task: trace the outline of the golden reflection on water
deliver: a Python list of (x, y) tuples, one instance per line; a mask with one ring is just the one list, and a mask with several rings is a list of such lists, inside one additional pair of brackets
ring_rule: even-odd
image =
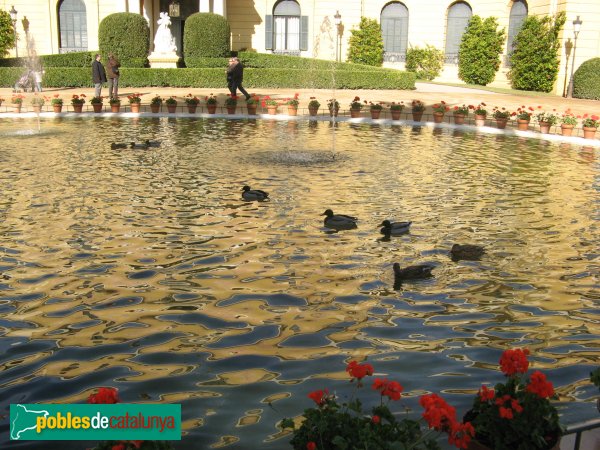
[[(96, 386), (115, 385), (127, 401), (182, 402), (185, 435), (214, 447), (257, 445), (278, 435), (275, 423), (284, 416), (297, 416), (307, 405), (306, 394), (317, 387), (345, 385), (344, 360), (369, 358), (379, 373), (400, 378), (410, 399), (423, 390), (454, 392), (459, 403), (482, 382), (496, 382), (497, 354), (506, 347), (528, 346), (536, 357), (534, 367), (548, 370), (563, 400), (588, 400), (592, 393), (580, 384), (597, 360), (598, 309), (597, 154), (587, 149), (505, 136), (488, 136), (456, 130), (319, 123), (266, 121), (175, 120), (155, 119), (135, 123), (89, 119), (80, 121), (43, 122), (41, 135), (22, 134), (33, 126), (27, 121), (0, 124), (3, 137), (0, 215), (1, 279), (0, 321), (4, 344), (0, 383), (8, 399), (32, 402), (83, 402)], [(427, 262), (435, 265), (433, 280), (405, 284), (395, 292), (391, 264), (397, 261), (404, 265)], [(321, 214), (326, 209), (359, 217), (359, 229), (331, 234), (323, 227)], [(484, 244), (488, 252), (481, 261), (451, 262), (447, 252), (454, 242)], [(413, 221), (411, 233), (385, 241), (377, 231), (385, 218)], [(110, 151), (110, 142), (148, 139), (162, 139), (162, 147), (146, 151)], [(242, 203), (242, 185), (270, 191), (271, 202)], [(277, 403), (277, 411), (265, 408), (264, 403)]]

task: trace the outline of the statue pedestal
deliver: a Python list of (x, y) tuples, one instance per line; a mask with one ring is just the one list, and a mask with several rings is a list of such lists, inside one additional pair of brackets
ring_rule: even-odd
[(177, 68), (177, 63), (180, 58), (175, 52), (157, 52), (155, 51), (150, 54), (148, 58), (151, 68)]

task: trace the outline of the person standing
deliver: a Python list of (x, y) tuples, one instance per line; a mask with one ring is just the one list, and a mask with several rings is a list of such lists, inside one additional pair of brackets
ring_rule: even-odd
[(120, 73), (119, 68), (120, 68), (120, 64), (114, 54), (110, 53), (108, 58), (107, 67), (108, 86), (110, 98), (118, 98), (118, 85)]
[(229, 61), (229, 65), (227, 69), (227, 79), (228, 87), (232, 96), (236, 96), (238, 88), (243, 95), (244, 95), (247, 101), (251, 97), (246, 90), (242, 87), (243, 77), (243, 73), (244, 67), (237, 57), (232, 57)]
[(101, 55), (96, 53), (94, 62), (92, 64), (92, 79), (95, 86), (95, 96), (100, 98), (103, 83), (107, 82), (106, 73), (104, 67), (100, 61), (101, 59)]
[(37, 67), (33, 74), (34, 79), (35, 83), (35, 90), (38, 92), (42, 92), (42, 83), (43, 75), (45, 72), (41, 67)]

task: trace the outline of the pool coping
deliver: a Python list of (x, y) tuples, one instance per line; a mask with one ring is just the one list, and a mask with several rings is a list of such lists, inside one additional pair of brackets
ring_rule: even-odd
[(26, 119), (82, 118), (163, 118), (176, 119), (180, 118), (213, 119), (226, 119), (235, 120), (248, 119), (252, 120), (301, 121), (342, 122), (354, 124), (363, 124), (440, 128), (469, 131), (497, 135), (507, 135), (562, 143), (579, 144), (583, 146), (600, 148), (600, 139), (587, 139), (577, 136), (565, 136), (557, 134), (543, 133), (536, 131), (521, 131), (514, 129), (503, 129), (487, 126), (477, 126), (468, 124), (460, 125), (449, 123), (435, 123), (431, 121), (396, 120), (388, 119), (373, 119), (365, 117), (354, 118), (339, 116), (334, 118), (328, 115), (310, 116), (303, 115), (299, 116), (261, 114), (252, 115), (246, 114), (228, 114), (218, 113), (214, 114), (202, 113), (154, 113), (142, 112), (138, 113), (124, 112), (113, 113), (109, 112), (96, 113), (92, 112), (87, 113), (63, 112), (59, 113), (49, 112), (36, 113), (32, 112), (11, 113), (7, 112), (1, 114), (0, 119), (6, 118), (15, 119), (21, 118)]

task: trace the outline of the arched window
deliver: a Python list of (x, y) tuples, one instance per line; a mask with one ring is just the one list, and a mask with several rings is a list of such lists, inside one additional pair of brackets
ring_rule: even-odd
[(386, 5), (381, 12), (381, 25), (384, 47), (384, 61), (405, 61), (408, 36), (408, 9), (404, 4), (397, 2), (393, 2)]
[(445, 62), (448, 64), (458, 64), (458, 55), (462, 36), (467, 26), (472, 15), (471, 7), (466, 2), (456, 2), (448, 8), (447, 23), (445, 57)]
[(273, 12), (274, 24), (273, 35), (274, 33), (274, 45), (273, 49), (280, 52), (289, 53), (298, 52), (300, 49), (300, 28), (301, 12), (299, 4), (294, 0), (283, 0), (276, 4)]
[(87, 27), (86, 8), (83, 0), (61, 0), (58, 5), (59, 35), (59, 52), (64, 53), (76, 51), (83, 51), (88, 50)]
[(513, 42), (528, 14), (528, 8), (526, 2), (523, 0), (515, 0), (512, 5), (510, 13), (508, 34), (507, 43), (507, 55), (512, 54), (513, 50)]

